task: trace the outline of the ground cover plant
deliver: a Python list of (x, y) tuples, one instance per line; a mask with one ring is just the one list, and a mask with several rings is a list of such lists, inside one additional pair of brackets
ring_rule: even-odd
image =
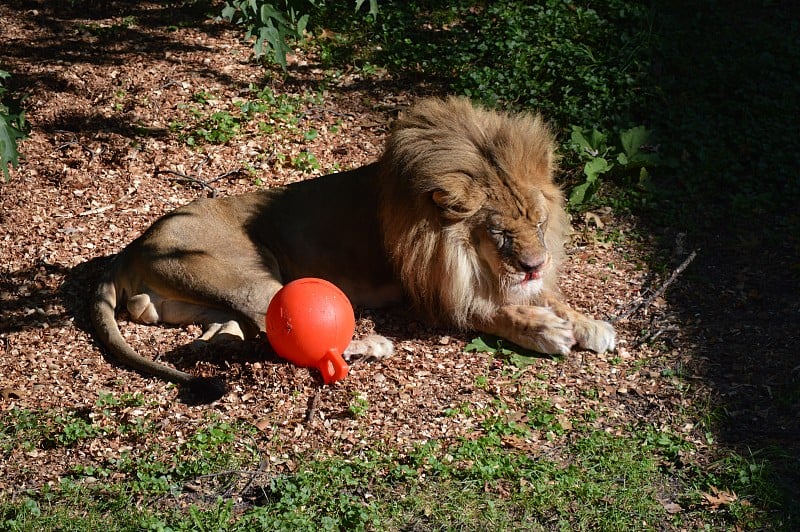
[[(32, 134), (19, 146), (24, 156), (0, 190), (0, 528), (7, 530), (499, 529), (794, 529), (798, 519), (798, 376), (795, 364), (798, 244), (796, 138), (786, 134), (798, 114), (796, 28), (781, 2), (643, 5), (615, 0), (599, 6), (585, 2), (379, 2), (378, 18), (348, 3), (315, 3), (302, 39), (286, 48), (286, 69), (252, 61), (253, 49), (241, 28), (219, 19), (222, 2), (70, 2), (55, 8), (46, 2), (0, 5), (6, 39), (0, 44), (10, 92), (23, 95)], [(163, 213), (200, 195), (232, 194), (356, 166), (375, 158), (392, 115), (419, 96), (460, 92), (502, 108), (541, 108), (553, 122), (562, 146), (563, 183), (571, 194), (574, 227), (563, 289), (575, 307), (616, 320), (622, 342), (616, 353), (541, 357), (496, 340), (433, 327), (402, 311), (357, 314), (361, 333), (378, 326), (397, 341), (397, 357), (377, 364), (357, 364), (338, 385), (324, 388), (315, 373), (283, 363), (254, 345), (223, 353), (192, 353), (182, 349), (198, 332), (123, 324), (123, 333), (137, 349), (194, 373), (223, 375), (232, 392), (211, 405), (186, 404), (173, 386), (142, 377), (103, 360), (86, 320), (86, 288), (112, 255)]]
[(3, 80), (9, 77), (9, 73), (0, 69), (0, 169), (2, 169), (4, 180), (7, 181), (9, 177), (9, 167), (18, 163), (19, 154), (17, 148), (17, 143), (26, 137), (26, 123), (24, 117), (24, 113), (20, 108), (20, 102), (9, 95), (3, 85)]

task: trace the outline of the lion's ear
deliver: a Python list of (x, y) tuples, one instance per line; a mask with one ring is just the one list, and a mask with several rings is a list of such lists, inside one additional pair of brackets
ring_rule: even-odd
[(432, 192), (431, 196), (435, 204), (441, 208), (448, 208), (450, 202), (448, 194), (442, 190), (436, 190)]
[(481, 203), (477, 198), (459, 197), (449, 192), (442, 190), (434, 190), (431, 194), (432, 201), (439, 207), (448, 218), (455, 219), (462, 219), (467, 218), (476, 213), (480, 208)]

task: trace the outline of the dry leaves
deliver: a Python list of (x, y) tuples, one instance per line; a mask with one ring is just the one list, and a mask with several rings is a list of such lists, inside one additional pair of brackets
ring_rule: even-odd
[[(710, 508), (716, 510), (723, 506), (729, 505), (739, 500), (735, 492), (729, 492), (722, 490), (720, 490), (714, 486), (710, 486), (710, 493), (703, 493), (704, 504)], [(749, 505), (748, 501), (743, 500), (740, 504)]]

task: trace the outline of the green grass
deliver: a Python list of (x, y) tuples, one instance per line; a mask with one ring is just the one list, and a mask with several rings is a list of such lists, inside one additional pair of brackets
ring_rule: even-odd
[[(769, 462), (756, 456), (747, 459), (733, 455), (704, 470), (690, 464), (694, 446), (679, 435), (643, 422), (627, 425), (617, 435), (586, 424), (583, 419), (573, 419), (566, 430), (549, 401), (523, 399), (521, 407), (497, 401), (483, 408), (441, 414), (474, 417), (481, 427), (468, 438), (428, 441), (410, 448), (364, 447), (345, 457), (298, 456), (293, 471), (264, 469), (258, 477), (252, 476), (275, 441), (260, 439), (253, 427), (212, 417), (202, 422), (179, 443), (174, 437), (155, 443), (159, 427), (129, 419), (130, 405), (143, 405), (142, 396), (102, 396), (88, 412), (49, 412), (14, 409), (3, 416), (0, 446), (3, 461), (16, 451), (68, 449), (129, 440), (132, 448), (115, 458), (93, 463), (76, 463), (61, 475), (60, 483), (25, 490), (0, 500), (0, 527), (4, 530), (241, 530), (492, 529), (633, 530), (705, 525), (715, 528), (744, 523), (763, 526), (762, 494), (771, 492)], [(737, 500), (715, 511), (708, 511), (703, 498), (712, 488), (737, 495)], [(531, 454), (529, 443), (544, 438), (556, 443), (557, 451), (547, 456)], [(368, 422), (367, 406), (354, 396), (354, 416)], [(686, 510), (676, 514), (666, 511), (670, 504), (679, 504)]]

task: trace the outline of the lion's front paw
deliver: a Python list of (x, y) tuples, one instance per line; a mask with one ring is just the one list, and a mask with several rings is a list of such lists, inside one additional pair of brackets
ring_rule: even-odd
[(556, 315), (550, 308), (519, 305), (505, 306), (496, 318), (494, 331), (487, 331), (505, 338), (525, 348), (545, 354), (552, 354), (565, 355), (569, 353), (572, 346), (575, 342), (572, 326), (569, 322)]
[(394, 351), (394, 345), (390, 340), (383, 336), (375, 334), (359, 339), (353, 339), (343, 354), (343, 358), (349, 362), (355, 359), (378, 360), (390, 357)]
[(608, 351), (613, 351), (616, 345), (616, 334), (613, 327), (610, 323), (603, 321), (586, 318), (575, 322), (574, 327), (574, 334), (577, 342), (582, 348), (591, 350), (598, 353), (602, 353)]

